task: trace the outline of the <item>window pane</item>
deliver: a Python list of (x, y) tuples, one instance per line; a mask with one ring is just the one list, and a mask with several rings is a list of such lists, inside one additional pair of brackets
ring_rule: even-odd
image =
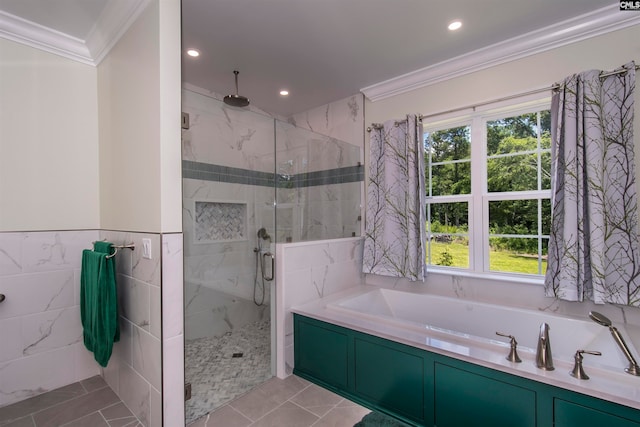
[(551, 152), (542, 152), (541, 155), (541, 189), (546, 190), (551, 188)]
[(463, 268), (469, 268), (469, 240), (467, 237), (446, 235), (444, 236), (434, 236), (430, 242), (427, 257), (427, 263), (433, 265)]
[(464, 202), (454, 203), (434, 203), (427, 206), (428, 217), (427, 228), (428, 243), (426, 260), (428, 264), (464, 268), (469, 268), (469, 248), (468, 225), (468, 203)]
[(424, 134), (426, 137), (425, 141), (426, 143), (427, 157), (430, 153), (430, 161), (433, 163), (447, 161), (469, 159), (471, 146), (470, 137), (470, 126), (458, 127)]
[(427, 232), (433, 234), (437, 233), (444, 234), (460, 233), (464, 234), (468, 234), (468, 203), (464, 202), (458, 202), (456, 203), (432, 203), (428, 204), (428, 217)]
[(431, 185), (431, 191), (430, 196), (469, 194), (471, 190), (470, 170), (471, 166), (470, 162), (462, 163), (451, 163), (432, 166)]
[(489, 201), (489, 224), (490, 234), (538, 235), (538, 199), (526, 199), (524, 200), (513, 200)]
[(495, 158), (487, 160), (487, 188), (489, 192), (503, 192), (516, 191), (537, 190), (538, 186), (537, 175), (538, 177), (537, 154), (525, 154), (512, 156)]
[(487, 154), (490, 156), (500, 154), (513, 153), (537, 149), (538, 135), (538, 116), (536, 112), (519, 116), (501, 119), (493, 121), (487, 122)]
[(551, 121), (550, 110), (546, 110), (541, 112), (540, 111), (541, 133), (541, 149), (551, 149)]
[[(546, 256), (543, 258), (538, 255), (538, 238), (490, 238), (490, 243), (491, 247), (489, 255), (490, 271), (536, 274), (543, 274), (546, 269)], [(535, 248), (535, 252), (529, 253), (525, 248), (521, 251), (510, 251), (494, 249), (493, 243), (496, 239), (509, 240), (508, 245), (512, 247)]]

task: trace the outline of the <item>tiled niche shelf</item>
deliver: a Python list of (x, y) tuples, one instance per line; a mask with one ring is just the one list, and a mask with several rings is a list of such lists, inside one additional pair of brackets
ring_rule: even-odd
[(227, 241), (235, 241), (246, 240), (247, 207), (247, 203), (237, 202), (205, 201), (195, 201), (195, 232), (194, 234), (196, 243), (207, 243)]

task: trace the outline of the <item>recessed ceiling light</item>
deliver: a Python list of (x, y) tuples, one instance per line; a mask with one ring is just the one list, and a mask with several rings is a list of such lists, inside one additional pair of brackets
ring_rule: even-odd
[(448, 29), (452, 31), (458, 30), (462, 26), (462, 22), (458, 20), (454, 20), (456, 21), (452, 21), (448, 26)]
[(287, 90), (282, 90), (278, 93), (282, 96), (287, 96), (289, 95), (289, 91)]
[(200, 54), (200, 52), (198, 50), (194, 49), (190, 49), (188, 50), (187, 51), (187, 55), (188, 55), (195, 58), (196, 56), (197, 58)]

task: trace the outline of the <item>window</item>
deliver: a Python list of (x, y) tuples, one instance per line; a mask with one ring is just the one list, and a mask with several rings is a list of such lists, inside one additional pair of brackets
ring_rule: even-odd
[(551, 165), (550, 113), (546, 102), (518, 110), (514, 109), (497, 113), (479, 113), (459, 119), (424, 124), (427, 231), (427, 265), (483, 273), (523, 274), (540, 276), (545, 274), (551, 215), (550, 169)]

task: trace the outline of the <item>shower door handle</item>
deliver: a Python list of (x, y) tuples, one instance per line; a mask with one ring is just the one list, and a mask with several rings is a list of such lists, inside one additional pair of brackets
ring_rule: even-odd
[(264, 269), (263, 267), (262, 271), (263, 279), (267, 281), (271, 281), (274, 279), (275, 259), (274, 255), (270, 252), (267, 252), (262, 255), (263, 257), (262, 264), (264, 268), (265, 263), (265, 258), (268, 257), (271, 259), (271, 276), (266, 278)]

